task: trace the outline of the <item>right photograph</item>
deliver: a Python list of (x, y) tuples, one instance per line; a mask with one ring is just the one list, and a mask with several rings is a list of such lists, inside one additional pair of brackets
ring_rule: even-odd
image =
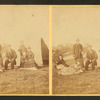
[(52, 82), (53, 94), (100, 94), (100, 48), (100, 6), (55, 6), (57, 7), (52, 7), (52, 51), (52, 69), (53, 75), (52, 74), (53, 80)]

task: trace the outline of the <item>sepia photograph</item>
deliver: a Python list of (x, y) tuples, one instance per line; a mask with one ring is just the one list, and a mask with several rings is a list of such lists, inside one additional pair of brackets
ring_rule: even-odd
[(1, 13), (0, 20), (0, 67), (0, 94), (26, 94), (49, 94), (49, 7), (47, 6), (28, 6), (22, 5), (24, 6), (18, 5), (17, 6), (11, 5), (6, 6), (8, 5), (2, 6), (4, 5), (0, 6), (0, 15)]
[(100, 94), (100, 48), (100, 6), (58, 6), (56, 7), (52, 7), (52, 53), (52, 69), (53, 73), (52, 80), (53, 78), (52, 85), (53, 89), (53, 94), (77, 94)]

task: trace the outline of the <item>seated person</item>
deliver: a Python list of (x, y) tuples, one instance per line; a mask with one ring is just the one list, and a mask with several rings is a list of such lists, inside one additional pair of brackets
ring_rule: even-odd
[(8, 68), (8, 64), (11, 63), (11, 69), (13, 70), (14, 69), (14, 65), (16, 65), (16, 60), (17, 56), (16, 52), (12, 49), (11, 48), (10, 44), (7, 48), (7, 50), (5, 56), (6, 58), (4, 63), (5, 65), (4, 64), (4, 69), (7, 70)]
[(20, 44), (20, 48), (18, 50), (20, 53), (20, 67), (23, 67), (24, 65), (24, 63), (26, 59), (27, 48), (26, 47), (24, 44), (24, 41), (21, 41)]
[(67, 65), (63, 58), (62, 54), (60, 53), (58, 53), (58, 49), (56, 54), (57, 54), (55, 57), (55, 61), (56, 65), (62, 64), (63, 65), (67, 67), (69, 67), (69, 65)]
[(25, 64), (25, 63), (27, 60), (27, 52), (22, 51), (21, 53), (22, 53), (20, 60), (20, 64), (19, 69), (20, 67), (23, 68)]
[(25, 63), (25, 65), (28, 65), (28, 67), (32, 67), (35, 66), (36, 68), (37, 65), (34, 59), (34, 55), (33, 52), (32, 52), (30, 47), (28, 47), (27, 50), (27, 59)]
[(92, 66), (92, 70), (94, 70), (96, 65), (97, 65), (97, 61), (96, 61), (98, 57), (98, 56), (95, 50), (92, 49), (92, 46), (90, 46), (89, 45), (88, 50), (86, 54), (86, 58), (87, 58), (85, 65), (85, 70), (88, 71), (89, 64), (93, 65)]
[(59, 59), (57, 63), (58, 64), (62, 64), (67, 67), (68, 67), (68, 66), (64, 60), (62, 55), (59, 55), (58, 59)]

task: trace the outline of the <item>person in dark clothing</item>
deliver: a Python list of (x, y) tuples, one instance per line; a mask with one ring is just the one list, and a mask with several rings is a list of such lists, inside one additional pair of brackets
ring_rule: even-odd
[(27, 50), (27, 63), (29, 63), (33, 68), (33, 66), (37, 67), (38, 66), (34, 59), (34, 53), (32, 52), (30, 47), (28, 47)]
[(8, 64), (11, 63), (11, 69), (13, 70), (14, 69), (14, 65), (16, 65), (16, 60), (17, 56), (16, 52), (12, 49), (11, 50), (11, 46), (9, 45), (6, 52), (5, 56), (6, 56), (5, 64), (4, 67), (6, 71), (8, 68)]
[(59, 64), (65, 65), (63, 66), (69, 67), (69, 64), (68, 66), (63, 58), (62, 54), (58, 56), (57, 66)]
[(97, 62), (98, 56), (95, 50), (92, 49), (92, 46), (90, 46), (89, 45), (88, 50), (86, 54), (86, 57), (87, 59), (85, 63), (85, 70), (88, 71), (89, 64), (93, 65), (92, 66), (92, 70), (94, 70), (96, 65), (97, 65)]
[(80, 40), (78, 38), (76, 41), (76, 44), (74, 44), (73, 49), (73, 55), (76, 63), (79, 62), (80, 62), (81, 67), (84, 68), (83, 55), (82, 56), (83, 47), (80, 43)]
[(27, 60), (34, 60), (34, 56), (33, 52), (32, 52), (30, 47), (28, 47), (27, 52)]
[(53, 57), (54, 58), (55, 68), (57, 64), (58, 65), (61, 64), (67, 67), (69, 67), (69, 65), (67, 65), (63, 58), (63, 55), (59, 52), (61, 51), (57, 50), (56, 51)]

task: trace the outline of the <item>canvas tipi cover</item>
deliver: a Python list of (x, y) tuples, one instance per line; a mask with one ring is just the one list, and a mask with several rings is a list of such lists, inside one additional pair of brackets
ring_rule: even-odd
[(40, 41), (40, 38), (36, 45), (36, 48), (35, 46), (33, 50), (32, 50), (34, 53), (34, 58), (36, 62), (39, 66), (46, 65), (50, 64), (49, 63), (49, 50), (43, 39), (42, 37)]
[(43, 65), (49, 65), (49, 50), (42, 37), (41, 39), (41, 47), (42, 59)]

